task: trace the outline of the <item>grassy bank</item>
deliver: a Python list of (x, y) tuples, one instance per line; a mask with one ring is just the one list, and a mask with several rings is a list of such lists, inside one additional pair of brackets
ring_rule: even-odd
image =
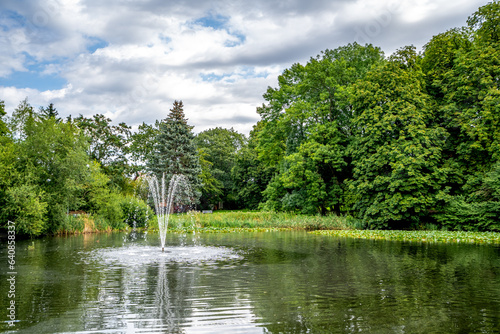
[(79, 215), (68, 215), (65, 217), (64, 224), (60, 226), (55, 234), (57, 235), (72, 234), (82, 234), (89, 233), (106, 232), (126, 230), (128, 229), (128, 225), (125, 222), (121, 223), (113, 223), (106, 220), (100, 217), (94, 217), (93, 215), (85, 214)]
[(292, 229), (319, 230), (326, 229), (330, 230), (339, 229), (345, 229), (349, 228), (345, 218), (336, 216), (311, 216), (286, 213), (231, 211), (215, 211), (217, 212), (205, 214), (198, 212), (192, 212), (184, 214), (171, 215), (169, 223), (169, 229), (173, 231), (187, 231), (191, 230), (211, 232), (218, 230), (224, 231), (233, 230), (249, 231), (252, 230), (267, 230), (271, 229), (275, 230)]
[(494, 232), (476, 232), (454, 231), (409, 231), (387, 230), (330, 230), (324, 231), (315, 231), (309, 232), (314, 234), (363, 239), (382, 240), (401, 241), (427, 243), (458, 243), (481, 244), (500, 244), (500, 233)]
[[(255, 211), (217, 211), (213, 213), (204, 214), (199, 212), (191, 212), (184, 214), (174, 214), (170, 216), (168, 233), (216, 233), (277, 231), (290, 230), (306, 230), (313, 234), (361, 239), (384, 240), (426, 243), (458, 243), (481, 244), (500, 244), (500, 233), (492, 232), (440, 231), (434, 230), (430, 231), (420, 230), (413, 231), (377, 230), (369, 230), (357, 229), (361, 224), (357, 221), (349, 218), (336, 216), (312, 216), (287, 213), (259, 212)], [(116, 230), (125, 230), (129, 227), (125, 223), (118, 225), (109, 223), (102, 219), (86, 215), (76, 217), (68, 216), (67, 226), (62, 226), (58, 234), (77, 234), (82, 233), (105, 232)], [(154, 218), (146, 228), (151, 231), (158, 231), (157, 222)]]
[(487, 244), (500, 244), (500, 233), (492, 232), (439, 231), (432, 231), (418, 230), (414, 231), (378, 230), (368, 230), (358, 229), (360, 222), (349, 218), (336, 216), (316, 216), (300, 215), (289, 213), (257, 212), (229, 211), (219, 211), (209, 214), (204, 214), (197, 212), (191, 212), (187, 214), (172, 215), (169, 224), (169, 232), (180, 233), (198, 232), (207, 233), (274, 231), (296, 229), (308, 230), (313, 234), (363, 239), (384, 240), (392, 240), (412, 242), (441, 243), (464, 243)]

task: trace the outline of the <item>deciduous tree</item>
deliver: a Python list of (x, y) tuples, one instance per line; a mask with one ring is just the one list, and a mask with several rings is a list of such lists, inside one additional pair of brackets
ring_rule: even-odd
[(351, 189), (356, 195), (354, 210), (363, 219), (374, 228), (396, 227), (400, 224), (419, 223), (429, 216), (429, 210), (436, 210), (445, 194), (448, 169), (443, 165), (441, 152), (446, 136), (445, 129), (431, 125), (434, 115), (429, 97), (424, 90), (423, 74), (419, 65), (419, 60), (414, 47), (406, 47), (395, 53), (388, 61), (369, 72), (366, 77), (351, 88), (357, 92), (353, 96), (353, 103), (357, 116), (354, 121), (356, 135), (351, 150), (354, 171), (353, 180), (350, 184)]
[[(245, 136), (237, 132), (233, 129), (226, 129), (218, 127), (206, 130), (196, 135), (195, 142), (201, 154), (206, 161), (210, 163), (207, 167), (209, 168), (209, 173), (218, 181), (212, 184), (214, 187), (217, 183), (220, 186), (215, 193), (209, 193), (204, 186), (202, 201), (208, 202), (209, 197), (212, 201), (211, 204), (217, 204), (217, 202), (224, 202), (224, 208), (238, 207), (235, 194), (233, 193), (234, 185), (231, 175), (231, 171), (234, 166), (237, 153), (245, 144), (246, 140)], [(216, 193), (220, 193), (218, 197)]]

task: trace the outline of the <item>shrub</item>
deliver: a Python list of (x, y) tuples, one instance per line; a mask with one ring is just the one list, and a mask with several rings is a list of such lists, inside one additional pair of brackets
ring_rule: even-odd
[(451, 200), (444, 213), (437, 215), (436, 220), (441, 223), (444, 227), (456, 230), (479, 231), (500, 231), (500, 162), (497, 162), (489, 173), (481, 180), (481, 184), (477, 191), (468, 196), (456, 196)]
[(27, 234), (31, 236), (37, 236), (41, 234), (46, 230), (47, 221), (46, 216), (48, 204), (44, 200), (44, 192), (36, 186), (27, 184), (13, 187), (7, 190), (7, 212), (15, 220), (17, 232), (21, 234)]
[(81, 216), (66, 215), (66, 217), (63, 222), (59, 227), (57, 232), (61, 234), (62, 233), (72, 233), (83, 232), (85, 228), (85, 222), (83, 217)]
[(100, 198), (101, 201), (97, 204), (97, 210), (94, 212), (97, 216), (106, 220), (112, 229), (120, 229), (125, 227), (123, 222), (124, 218), (123, 212), (120, 203), (122, 198), (119, 194), (114, 192), (110, 192), (106, 197)]
[(133, 196), (125, 196), (120, 202), (120, 206), (123, 213), (124, 221), (127, 224), (131, 227), (148, 227), (150, 222), (154, 220), (155, 216), (153, 211), (143, 200)]

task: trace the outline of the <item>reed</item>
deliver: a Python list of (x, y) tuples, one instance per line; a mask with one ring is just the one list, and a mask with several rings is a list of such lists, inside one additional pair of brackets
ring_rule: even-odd
[(190, 229), (204, 230), (217, 228), (222, 229), (226, 228), (251, 229), (267, 229), (271, 228), (282, 229), (301, 229), (310, 230), (333, 229), (345, 229), (350, 228), (345, 218), (333, 215), (325, 216), (317, 216), (299, 215), (291, 213), (282, 213), (251, 211), (222, 211), (205, 214), (193, 211), (185, 214), (176, 214), (171, 217), (169, 229), (175, 230)]

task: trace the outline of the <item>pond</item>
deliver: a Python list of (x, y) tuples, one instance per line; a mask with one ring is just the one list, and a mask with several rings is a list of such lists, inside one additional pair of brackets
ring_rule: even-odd
[(6, 243), (2, 241), (0, 290), (2, 294), (0, 331), (16, 333), (359, 333), (500, 333), (500, 246), (410, 243), (348, 239), (314, 235), (299, 231), (289, 232), (202, 234), (167, 234), (166, 252), (161, 254), (158, 235), (139, 233), (94, 234), (21, 241), (16, 242), (15, 309), (16, 322), (9, 328), (7, 316), (9, 281)]

